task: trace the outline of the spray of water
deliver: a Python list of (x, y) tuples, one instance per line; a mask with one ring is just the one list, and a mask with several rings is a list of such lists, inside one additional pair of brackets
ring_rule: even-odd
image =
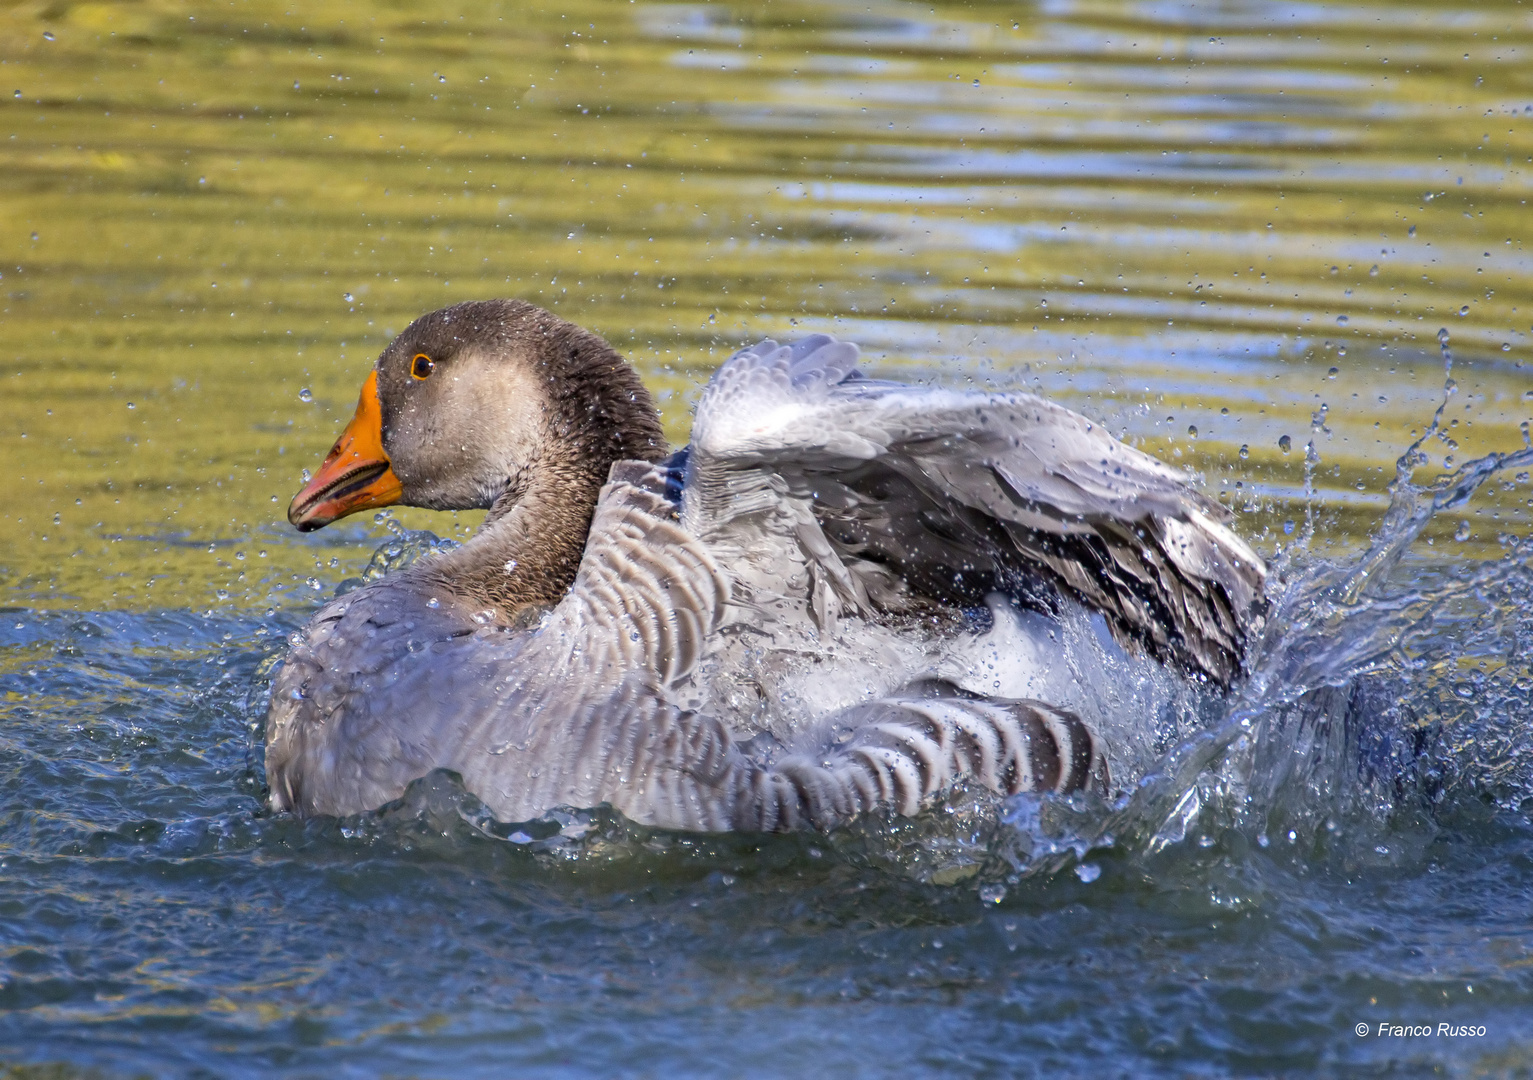
[[(1475, 459), (1422, 485), (1413, 480), (1429, 439), (1445, 439), (1442, 416), (1456, 389), (1446, 329), (1438, 334), (1445, 365), (1445, 394), (1428, 427), (1397, 461), (1389, 507), (1364, 552), (1343, 561), (1304, 558), (1314, 527), (1312, 475), (1318, 460), (1313, 437), (1306, 451), (1306, 493), (1311, 505), (1302, 537), (1276, 565), (1268, 616), (1249, 660), (1247, 677), (1231, 692), (1213, 723), (1172, 748), (1117, 804), (1099, 811), (1060, 801), (1017, 798), (1006, 808), (993, 850), (1006, 877), (1057, 872), (1107, 847), (1130, 859), (1153, 857), (1197, 835), (1203, 843), (1220, 830), (1243, 830), (1262, 848), (1277, 841), (1313, 856), (1322, 849), (1346, 861), (1398, 861), (1430, 835), (1437, 817), (1479, 803), (1514, 809), (1533, 797), (1533, 708), (1528, 660), (1533, 656), (1533, 553), (1513, 547), (1504, 558), (1424, 575), (1402, 573), (1402, 561), (1434, 516), (1465, 504), (1489, 478), (1533, 463), (1526, 425), (1522, 449)], [(1325, 416), (1317, 412), (1313, 431), (1324, 431)]]

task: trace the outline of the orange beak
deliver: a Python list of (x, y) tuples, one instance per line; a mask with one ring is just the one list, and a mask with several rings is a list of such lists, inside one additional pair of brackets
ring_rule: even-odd
[(376, 371), (369, 374), (363, 385), (356, 413), (328, 454), (317, 473), (293, 498), (288, 511), (288, 520), (300, 531), (313, 531), (351, 513), (397, 503), (402, 493), (401, 484), (382, 445), (381, 408), (378, 396)]

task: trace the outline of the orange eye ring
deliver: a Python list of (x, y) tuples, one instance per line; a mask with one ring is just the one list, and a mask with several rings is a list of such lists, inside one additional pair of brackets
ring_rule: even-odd
[(411, 362), (410, 373), (414, 380), (423, 380), (429, 377), (435, 366), (434, 362), (427, 354), (421, 353), (415, 355)]

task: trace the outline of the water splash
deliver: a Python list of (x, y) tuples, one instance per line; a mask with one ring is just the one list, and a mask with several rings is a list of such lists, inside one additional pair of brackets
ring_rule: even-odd
[(461, 546), (458, 541), (441, 537), (428, 530), (407, 530), (391, 517), (380, 515), (382, 523), (391, 535), (375, 551), (360, 577), (346, 579), (337, 586), (335, 595), (340, 596), (364, 585), (400, 571), (422, 558), (434, 554), (453, 550)]
[[(1413, 544), (1435, 516), (1464, 505), (1492, 476), (1533, 463), (1533, 444), (1524, 430), (1524, 448), (1474, 459), (1421, 485), (1413, 480), (1429, 439), (1449, 442), (1441, 420), (1455, 389), (1447, 332), (1439, 336), (1445, 364), (1444, 397), (1426, 430), (1397, 460), (1390, 505), (1365, 551), (1348, 560), (1304, 559), (1315, 521), (1311, 506), (1302, 537), (1275, 562), (1269, 612), (1248, 660), (1248, 673), (1209, 726), (1175, 745), (1116, 805), (1095, 816), (1052, 800), (1018, 796), (1007, 808), (990, 873), (1011, 877), (1055, 873), (1100, 848), (1115, 847), (1132, 858), (1152, 858), (1189, 840), (1239, 832), (1266, 848), (1274, 837), (1297, 856), (1395, 864), (1420, 852), (1442, 818), (1488, 803), (1503, 810), (1522, 810), (1533, 798), (1533, 614), (1533, 551), (1514, 543), (1501, 559), (1462, 565), (1406, 564)], [(1317, 457), (1313, 436), (1306, 450), (1306, 493)], [(1315, 414), (1312, 434), (1324, 432), (1324, 409)]]

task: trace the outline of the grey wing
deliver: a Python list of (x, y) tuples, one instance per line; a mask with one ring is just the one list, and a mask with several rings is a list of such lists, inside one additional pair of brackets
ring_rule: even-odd
[(326, 604), (296, 639), (275, 678), (267, 719), (266, 770), (272, 808), (306, 814), (348, 814), (373, 809), (399, 796), (410, 781), (436, 770), (468, 728), (467, 715), (442, 703), (442, 664), (451, 665), (464, 684), (470, 676), (454, 663), (467, 653), (474, 623), (449, 607), (430, 608), (413, 581), (389, 578)]
[(703, 657), (724, 605), (724, 582), (708, 553), (681, 531), (666, 493), (664, 471), (644, 463), (618, 463), (599, 501), (575, 585), (535, 631), (508, 631), (480, 624), (444, 590), (434, 590), (428, 562), (359, 590), (323, 608), (291, 651), (275, 681), (268, 721), (267, 771), (273, 808), (313, 814), (346, 814), (371, 810), (401, 795), (410, 782), (437, 769), (451, 769), (504, 820), (527, 820), (557, 805), (595, 806), (627, 782), (622, 739), (636, 716), (615, 715), (606, 707), (620, 688), (637, 686), (661, 704)]
[(730, 563), (738, 583), (769, 589), (779, 582), (807, 601), (822, 626), (841, 612), (905, 611), (928, 603), (974, 605), (993, 590), (1042, 605), (1060, 591), (1101, 612), (1119, 636), (1141, 644), (1161, 659), (1226, 685), (1239, 669), (1245, 642), (1262, 609), (1265, 565), (1223, 522), (1225, 511), (1193, 490), (1182, 473), (1120, 442), (1085, 417), (1033, 395), (932, 389), (862, 379), (855, 369), (856, 346), (819, 335), (788, 347), (768, 341), (738, 353), (717, 372), (698, 405), (684, 497), (683, 522)]

